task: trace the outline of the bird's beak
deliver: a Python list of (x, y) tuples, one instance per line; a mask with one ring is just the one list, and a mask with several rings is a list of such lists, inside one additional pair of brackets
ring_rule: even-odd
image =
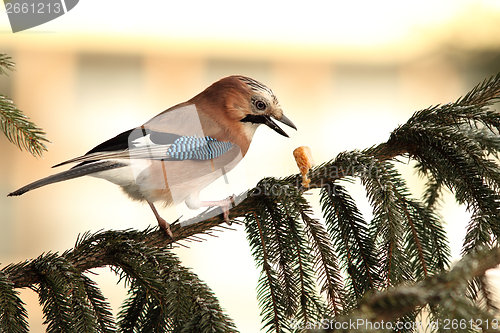
[[(271, 117), (266, 117), (266, 121), (264, 123), (269, 127), (274, 130), (278, 133), (286, 137), (289, 137), (288, 134), (284, 131), (273, 121)], [(280, 119), (275, 118), (275, 119), (288, 126), (296, 130), (297, 130), (296, 126), (294, 125), (292, 121), (283, 114), (282, 115)]]
[[(274, 130), (278, 133), (286, 137), (289, 137), (286, 132), (285, 132), (273, 121), (272, 116), (266, 115), (257, 115), (249, 114), (240, 121), (245, 122), (250, 122), (256, 124), (264, 124)], [(296, 130), (297, 130), (296, 126), (294, 125), (292, 121), (282, 114), (280, 118), (273, 118)]]

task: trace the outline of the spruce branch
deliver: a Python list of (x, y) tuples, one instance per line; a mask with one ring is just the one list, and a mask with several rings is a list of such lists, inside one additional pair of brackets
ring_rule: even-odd
[(354, 307), (354, 303), (347, 299), (344, 290), (344, 283), (339, 268), (337, 256), (330, 238), (323, 224), (318, 220), (311, 217), (312, 211), (310, 207), (305, 200), (301, 196), (301, 200), (297, 200), (296, 204), (300, 212), (302, 220), (309, 238), (310, 245), (314, 252), (315, 261), (314, 266), (317, 275), (318, 283), (321, 288), (321, 293), (325, 293), (327, 297), (329, 307), (334, 317), (346, 312)]
[[(0, 128), (3, 132), (9, 141), (13, 143), (21, 149), (25, 149), (34, 156), (42, 156), (43, 152), (47, 150), (46, 143), (50, 142), (46, 137), (46, 133), (34, 123), (30, 121), (28, 117), (24, 115), (22, 111), (18, 109), (11, 99), (4, 95), (0, 94)], [(15, 65), (12, 61), (10, 57), (5, 54), (0, 54), (0, 75), (3, 74), (7, 75), (7, 70), (14, 70)]]
[(500, 197), (497, 193), (500, 185), (500, 168), (498, 162), (489, 156), (497, 157), (500, 146), (498, 136), (500, 125), (500, 114), (487, 108), (498, 99), (500, 92), (500, 74), (479, 84), (463, 97), (452, 103), (441, 106), (437, 106), (416, 112), (407, 123), (401, 126), (394, 131), (386, 145), (396, 147), (406, 147), (401, 153), (407, 154), (418, 162), (417, 169), (420, 174), (429, 177), (425, 198), (428, 207), (432, 208), (435, 201), (444, 185), (454, 194), (458, 202), (465, 205), (472, 214), (472, 218), (467, 228), (467, 234), (464, 242), (463, 253), (471, 252), (479, 246), (491, 246), (500, 235), (498, 212), (500, 208)]
[(118, 315), (118, 324), (122, 332), (126, 333), (130, 332), (134, 332), (134, 329), (139, 322), (142, 321), (145, 314), (144, 310), (148, 301), (150, 301), (147, 294), (146, 290), (139, 285), (134, 285), (129, 289), (128, 294), (128, 298), (123, 302), (121, 310)]
[[(255, 243), (254, 247), (253, 256), (258, 259), (261, 258), (261, 264), (264, 268), (259, 279), (257, 290), (257, 297), (259, 300), (259, 304), (262, 309), (261, 315), (264, 323), (263, 329), (264, 328), (268, 327), (268, 331), (273, 330), (281, 333), (284, 320), (281, 315), (283, 306), (277, 293), (281, 293), (281, 287), (277, 280), (275, 271), (268, 259), (268, 253), (266, 248), (266, 244), (262, 230), (262, 224), (256, 214), (254, 212), (255, 223), (258, 229), (246, 227), (251, 247), (253, 242)], [(257, 238), (252, 236), (257, 231), (261, 244), (256, 243), (253, 240)]]
[(343, 186), (331, 182), (330, 186), (323, 187), (320, 200), (326, 223), (331, 238), (335, 240), (335, 250), (341, 259), (344, 269), (348, 276), (349, 286), (348, 290), (352, 290), (357, 301), (361, 299), (367, 291), (373, 290), (377, 290), (381, 282), (379, 271), (379, 258), (376, 257), (375, 244), (370, 236), (368, 227), (355, 203)]
[[(299, 299), (299, 313), (298, 318), (305, 322), (313, 320), (319, 320), (330, 313), (324, 303), (317, 295), (316, 290), (316, 276), (314, 268), (315, 259), (311, 254), (313, 250), (306, 235), (306, 226), (300, 223), (308, 209), (301, 193), (296, 189), (292, 187), (293, 191), (288, 192), (282, 191), (282, 193), (287, 193), (282, 198), (283, 209), (286, 214), (286, 221), (291, 234), (294, 246), (297, 256), (297, 261), (294, 270), (299, 273), (298, 279), (300, 288)], [(282, 189), (291, 189), (286, 183)], [(337, 294), (342, 294), (341, 290), (337, 288)], [(335, 279), (335, 275), (331, 277)], [(295, 315), (296, 312), (291, 315)]]
[(47, 150), (46, 143), (50, 143), (46, 137), (46, 133), (27, 118), (8, 97), (0, 94), (0, 123), (1, 129), (6, 136), (8, 140), (16, 145), (21, 149), (25, 149), (34, 156), (42, 156), (43, 152)]
[(106, 333), (110, 333), (115, 332), (113, 315), (110, 308), (109, 304), (104, 296), (101, 291), (95, 283), (95, 282), (82, 273), (81, 276), (84, 288), (84, 292), (88, 295), (89, 306), (90, 305), (92, 313), (94, 313), (97, 327), (100, 332)]
[(6, 54), (0, 54), (0, 75), (8, 75), (8, 72), (5, 70), (14, 70), (15, 64), (12, 60), (12, 58)]
[(377, 293), (366, 299), (360, 309), (338, 321), (357, 318), (362, 318), (372, 322), (389, 321), (395, 321), (403, 315), (417, 309), (421, 309), (429, 304), (432, 308), (440, 308), (440, 312), (445, 313), (448, 320), (458, 320), (463, 319), (467, 321), (481, 319), (494, 319), (493, 313), (472, 304), (470, 299), (466, 298), (464, 292), (470, 281), (476, 278), (484, 278), (486, 271), (495, 267), (500, 264), (500, 248), (487, 249), (483, 248), (466, 256), (449, 271), (441, 273), (410, 286), (403, 285), (387, 291)]
[[(109, 231), (92, 234), (85, 234), (78, 239), (74, 248), (61, 254), (49, 253), (32, 260), (9, 265), (0, 271), (15, 288), (28, 287), (36, 291), (39, 295), (43, 309), (48, 332), (114, 332), (115, 325), (107, 303), (98, 288), (84, 273), (93, 268), (106, 266), (115, 267), (115, 271), (122, 273), (121, 277), (131, 286), (131, 295), (146, 295), (146, 300), (138, 303), (133, 301), (136, 297), (125, 303), (119, 318), (118, 326), (123, 330), (140, 331), (163, 327), (181, 330), (190, 327), (197, 332), (236, 332), (234, 324), (223, 312), (211, 291), (193, 273), (181, 266), (179, 260), (167, 249), (156, 242), (152, 245), (143, 241), (150, 233), (159, 233), (149, 229), (143, 232), (131, 231)], [(187, 310), (178, 312), (180, 302)], [(158, 314), (154, 321), (148, 316), (152, 313)], [(201, 320), (193, 321), (194, 315)]]
[[(425, 189), (422, 197), (422, 201), (428, 210), (432, 210), (436, 209), (440, 202), (442, 195), (444, 185), (441, 181), (437, 181), (431, 174), (427, 174), (427, 180), (425, 185)], [(416, 168), (417, 170), (421, 170), (423, 166), (417, 165)]]
[[(403, 205), (403, 210), (405, 219), (408, 223), (409, 229), (407, 233), (406, 247), (409, 253), (413, 254), (415, 258), (414, 260), (415, 266), (413, 270), (416, 275), (417, 279), (421, 279), (429, 276), (429, 272), (426, 261), (424, 258), (424, 252), (426, 249), (422, 246), (421, 235), (418, 234), (417, 229), (417, 220), (420, 216), (419, 214), (413, 215), (409, 210), (407, 205)], [(405, 203), (408, 201), (403, 198), (399, 198)]]
[(477, 85), (469, 92), (464, 96), (458, 99), (454, 104), (463, 105), (489, 105), (495, 103), (498, 99), (500, 95), (500, 73), (485, 80)]
[[(413, 255), (413, 270), (416, 274), (419, 280), (430, 275), (443, 271), (449, 267), (451, 254), (445, 230), (441, 221), (434, 212), (426, 207), (421, 202), (408, 198), (404, 198), (405, 210), (405, 215), (408, 221), (411, 221), (411, 229), (407, 229), (406, 242), (407, 251)], [(426, 268), (427, 274), (424, 274), (424, 265)]]
[[(487, 249), (483, 248), (467, 255), (449, 271), (438, 274), (412, 285), (401, 285), (382, 292), (377, 292), (365, 298), (360, 307), (348, 315), (335, 318), (329, 327), (342, 327), (334, 332), (405, 332), (426, 331), (437, 332), (444, 331), (445, 323), (458, 323), (453, 329), (457, 332), (476, 332), (480, 329), (487, 331), (485, 324), (487, 320), (491, 329), (491, 322), (499, 324), (494, 309), (483, 308), (466, 297), (464, 292), (467, 288), (468, 284), (475, 279), (484, 279), (486, 272), (500, 264), (500, 248)], [(428, 324), (421, 322), (417, 322), (415, 314), (422, 311), (429, 313)], [(324, 330), (322, 332), (329, 332), (334, 330)], [(491, 288), (488, 283), (485, 288)], [(410, 325), (405, 327), (405, 323)]]
[(7, 276), (2, 272), (0, 272), (0, 332), (27, 332), (29, 331), (27, 318), (28, 320), (27, 312), (24, 306), (25, 305), (19, 297), (19, 292), (14, 289), (14, 286)]
[(352, 169), (354, 177), (359, 177), (366, 190), (367, 197), (373, 208), (373, 219), (370, 225), (370, 236), (374, 241), (380, 268), (380, 274), (384, 287), (398, 284), (404, 281), (412, 281), (412, 274), (405, 264), (407, 260), (403, 246), (403, 237), (404, 233), (402, 204), (399, 198), (400, 195), (406, 195), (406, 189), (402, 181), (390, 162), (381, 162), (372, 156), (367, 155), (363, 152), (354, 151), (339, 154), (336, 161), (340, 164), (343, 170)]
[(260, 197), (252, 211), (247, 214), (245, 222), (247, 234), (257, 265), (262, 267), (261, 275), (258, 288), (258, 297), (262, 310), (264, 326), (273, 331), (291, 331), (290, 320), (298, 320), (302, 322), (319, 319), (327, 313), (326, 308), (317, 295), (315, 289), (315, 275), (313, 270), (314, 260), (302, 225), (297, 223), (301, 216), (301, 211), (297, 204), (301, 194), (297, 189), (275, 179), (267, 178), (259, 182), (259, 187), (250, 193), (250, 197)]
[[(74, 269), (68, 261), (58, 255), (50, 254), (40, 256), (35, 260), (33, 265), (38, 273), (38, 286), (33, 289), (38, 293), (40, 304), (42, 305), (44, 316), (44, 324), (47, 324), (47, 332), (76, 332), (75, 325), (84, 326), (82, 322), (77, 320), (76, 316), (73, 316), (72, 306), (73, 308), (72, 298), (66, 296), (72, 293), (72, 289), (76, 287), (74, 279)], [(81, 299), (76, 301), (82, 301)]]

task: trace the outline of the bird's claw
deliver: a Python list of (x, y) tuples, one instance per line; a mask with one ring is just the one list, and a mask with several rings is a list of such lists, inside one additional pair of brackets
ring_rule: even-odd
[(167, 224), (167, 226), (164, 230), (169, 237), (173, 240), (174, 238), (174, 236), (172, 232), (169, 224)]
[(235, 203), (235, 199), (234, 195), (232, 195), (227, 198), (227, 199), (223, 200), (227, 202), (227, 205), (221, 206), (221, 207), (223, 211), (223, 216), (224, 220), (229, 226), (233, 224), (232, 223), (229, 217), (229, 208), (233, 207)]
[(163, 230), (173, 241), (174, 237), (174, 236), (171, 230), (170, 225), (170, 224), (166, 222), (163, 218), (159, 218), (161, 219), (158, 219), (158, 224), (161, 230)]
[(229, 218), (229, 210), (224, 210), (223, 212), (223, 216), (224, 220), (229, 226), (233, 224), (232, 223), (230, 219)]

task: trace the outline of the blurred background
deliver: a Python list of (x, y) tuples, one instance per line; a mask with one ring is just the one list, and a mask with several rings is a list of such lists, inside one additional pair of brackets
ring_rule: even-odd
[[(71, 11), (55, 20), (29, 30), (12, 34), (5, 11), (0, 9), (0, 53), (8, 53), (16, 63), (16, 71), (0, 77), (0, 93), (7, 95), (38, 125), (44, 129), (52, 143), (43, 158), (33, 158), (0, 136), (0, 261), (3, 265), (35, 257), (44, 252), (62, 252), (73, 246), (79, 234), (106, 229), (144, 228), (157, 223), (148, 206), (129, 201), (116, 186), (102, 180), (87, 177), (48, 186), (15, 198), (7, 198), (6, 194), (30, 182), (53, 173), (52, 165), (84, 153), (99, 143), (140, 124), (167, 108), (190, 98), (218, 79), (231, 74), (247, 75), (261, 81), (274, 90), (286, 114), (299, 127), (297, 132), (287, 128), (290, 138), (284, 138), (267, 128), (259, 128), (240, 171), (244, 173), (243, 189), (252, 187), (264, 176), (280, 177), (298, 172), (292, 156), (293, 148), (309, 145), (317, 164), (333, 159), (340, 151), (365, 148), (387, 140), (391, 131), (409, 118), (414, 111), (455, 100), (479, 82), (500, 71), (500, 0), (457, 1), (323, 1), (293, 2), (255, 0), (251, 2), (221, 1), (154, 1), (82, 0)], [(241, 332), (257, 332), (261, 326), (255, 291), (259, 274), (252, 260), (243, 227), (235, 226), (236, 231), (219, 232), (218, 237), (175, 250), (183, 262), (211, 287)], [(441, 211), (446, 221), (454, 258), (458, 259), (469, 214), (448, 195)], [(93, 278), (99, 283), (116, 312), (127, 292), (108, 269), (95, 269)], [(35, 293), (23, 289), (22, 298), (27, 302), (32, 332), (44, 332), (42, 315)], [(423, 181), (416, 176), (407, 160), (398, 165), (415, 196), (420, 197)], [(371, 214), (362, 189), (356, 184), (350, 186), (368, 220)], [(203, 194), (214, 199), (224, 197), (215, 186)], [(160, 212), (169, 221), (182, 212), (165, 209)], [(317, 210), (317, 193), (308, 197)]]

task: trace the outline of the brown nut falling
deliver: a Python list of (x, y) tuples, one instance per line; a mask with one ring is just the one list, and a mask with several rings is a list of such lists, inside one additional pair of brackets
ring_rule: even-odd
[(293, 155), (295, 159), (302, 176), (302, 186), (308, 189), (310, 181), (307, 175), (310, 169), (314, 163), (312, 157), (311, 149), (306, 146), (300, 146), (293, 151)]

